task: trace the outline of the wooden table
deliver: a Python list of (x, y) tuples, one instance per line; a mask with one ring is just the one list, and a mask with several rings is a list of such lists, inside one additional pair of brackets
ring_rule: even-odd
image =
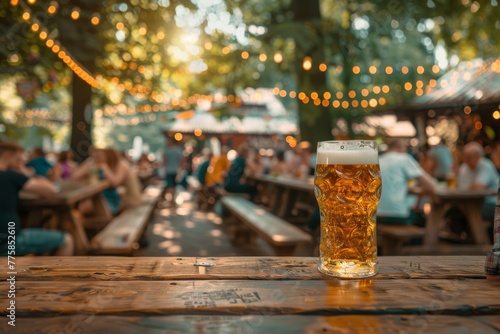
[[(492, 243), (488, 239), (487, 228), (481, 214), (481, 206), (486, 196), (496, 196), (498, 192), (490, 189), (472, 190), (464, 190), (444, 188), (440, 188), (433, 194), (429, 196), (431, 210), (426, 223), (426, 229), (424, 239), (424, 246), (427, 250), (432, 251), (437, 250), (439, 237), (439, 234), (442, 230), (444, 221), (443, 217), (447, 208), (455, 204), (466, 216), (474, 242), (477, 245), (486, 247)], [(419, 188), (411, 188), (409, 192), (421, 196), (427, 195)]]
[(263, 175), (254, 176), (249, 178), (266, 189), (262, 191), (266, 192), (267, 191), (270, 195), (268, 206), (270, 211), (281, 218), (289, 218), (294, 207), (299, 194), (306, 194), (314, 200), (314, 187), (313, 178), (303, 179), (294, 179), (277, 176)]
[(88, 239), (83, 226), (83, 222), (75, 216), (75, 211), (77, 204), (84, 200), (89, 199), (93, 201), (95, 211), (91, 217), (87, 217), (91, 222), (107, 223), (112, 219), (112, 215), (109, 210), (101, 195), (102, 191), (109, 187), (109, 181), (101, 180), (95, 182), (85, 183), (69, 180), (61, 182), (61, 189), (55, 197), (51, 198), (43, 198), (28, 192), (21, 192), (20, 197), (20, 210), (28, 213), (26, 220), (29, 224), (39, 218), (44, 210), (50, 210), (55, 217), (54, 228), (67, 231), (73, 236), (75, 243), (75, 248), (76, 254), (80, 255), (85, 254), (88, 249)]
[[(322, 275), (317, 270), (317, 258), (284, 257), (171, 258), (77, 257), (79, 258), (41, 257), (17, 258), (15, 266), (15, 300), (16, 330), (20, 333), (42, 332), (47, 333), (71, 332), (78, 333), (336, 333), (498, 333), (500, 329), (499, 281), (486, 280), (484, 274), (484, 256), (457, 256), (453, 257), (381, 257), (379, 275), (370, 279), (356, 280), (339, 280)], [(7, 333), (14, 329), (8, 325), (7, 306), (8, 284), (2, 284), (0, 288), (3, 299), (1, 311), (0, 332)], [(0, 278), (4, 282), (10, 275), (3, 269)]]

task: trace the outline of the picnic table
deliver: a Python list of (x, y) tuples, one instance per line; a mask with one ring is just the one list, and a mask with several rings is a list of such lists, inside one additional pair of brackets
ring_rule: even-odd
[(313, 176), (306, 179), (293, 178), (295, 179), (279, 176), (274, 176), (262, 174), (249, 177), (249, 179), (256, 183), (259, 186), (263, 188), (260, 192), (269, 196), (269, 200), (267, 204), (269, 208), (269, 211), (281, 218), (288, 218), (292, 216), (292, 211), (296, 205), (300, 195), (308, 197), (311, 201), (315, 201), (314, 194), (314, 189)]
[[(30, 257), (16, 258), (15, 275), (4, 270), (0, 274), (0, 279), (5, 280), (11, 276), (15, 276), (15, 329), (21, 333), (70, 331), (81, 333), (115, 332), (120, 333), (302, 333), (306, 332), (367, 333), (496, 333), (500, 330), (500, 309), (498, 295), (500, 280), (486, 280), (484, 273), (484, 256), (414, 257), (379, 257), (379, 274), (369, 279), (340, 280), (323, 275), (317, 271), (317, 257), (231, 257), (209, 258), (172, 257), (154, 258), (92, 257)], [(8, 323), (9, 310), (3, 306), (0, 332), (8, 332), (13, 329)], [(8, 296), (9, 285), (4, 283), (0, 289), (3, 296)]]
[(484, 200), (488, 196), (496, 196), (498, 191), (489, 189), (465, 190), (446, 188), (438, 188), (433, 194), (429, 195), (423, 192), (419, 187), (409, 189), (411, 193), (420, 196), (428, 196), (431, 209), (427, 219), (423, 241), (423, 247), (418, 251), (426, 253), (453, 252), (460, 247), (464, 250), (464, 245), (456, 245), (457, 247), (450, 246), (445, 249), (438, 243), (440, 233), (443, 229), (444, 219), (444, 214), (449, 207), (455, 205), (463, 212), (467, 220), (474, 244), (473, 249), (477, 249), (482, 253), (489, 248), (491, 244), (487, 232), (487, 226), (481, 215), (481, 206)]
[(91, 199), (93, 202), (95, 210), (91, 216), (85, 217), (90, 221), (95, 224), (99, 223), (105, 225), (112, 219), (112, 215), (100, 193), (109, 187), (109, 182), (105, 180), (97, 180), (93, 182), (81, 182), (73, 180), (65, 180), (60, 184), (60, 189), (55, 197), (50, 198), (42, 197), (32, 193), (24, 191), (20, 192), (20, 211), (26, 213), (26, 225), (32, 226), (38, 224), (38, 219), (43, 216), (44, 212), (49, 211), (53, 215), (54, 219), (52, 228), (58, 229), (66, 231), (72, 235), (75, 242), (75, 251), (77, 255), (81, 255), (87, 252), (89, 245), (89, 241), (86, 233), (84, 229), (83, 222), (75, 216), (77, 204), (84, 200)]

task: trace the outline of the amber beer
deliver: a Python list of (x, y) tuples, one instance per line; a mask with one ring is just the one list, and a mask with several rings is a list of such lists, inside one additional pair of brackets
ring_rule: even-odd
[(369, 277), (377, 274), (377, 258), (376, 213), (380, 197), (381, 180), (376, 143), (372, 141), (333, 141), (318, 143), (317, 159), (315, 177), (315, 194), (320, 210), (321, 224), (320, 255), (318, 268), (320, 272), (333, 276), (345, 278), (354, 278)]

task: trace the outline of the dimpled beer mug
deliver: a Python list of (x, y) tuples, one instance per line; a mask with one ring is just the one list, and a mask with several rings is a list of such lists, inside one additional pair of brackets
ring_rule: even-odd
[(320, 210), (321, 230), (318, 268), (320, 272), (332, 276), (344, 278), (360, 278), (374, 276), (377, 272), (377, 256), (376, 213), (380, 197), (381, 187), (381, 178), (378, 157), (377, 144), (373, 141), (351, 140), (349, 141), (327, 141), (318, 143), (316, 168), (314, 184), (315, 194)]

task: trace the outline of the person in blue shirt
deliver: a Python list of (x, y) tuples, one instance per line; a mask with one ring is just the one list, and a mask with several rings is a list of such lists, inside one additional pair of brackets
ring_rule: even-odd
[(46, 177), (53, 166), (46, 158), (45, 153), (43, 149), (39, 147), (33, 149), (31, 155), (31, 159), (26, 163), (26, 167), (32, 168), (34, 171), (36, 175), (42, 176)]
[(195, 174), (197, 178), (201, 185), (206, 185), (206, 175), (210, 165), (213, 155), (211, 152), (206, 152), (205, 155), (205, 160), (199, 165), (197, 170)]
[(439, 181), (445, 181), (453, 172), (453, 157), (450, 150), (446, 144), (445, 140), (443, 138), (439, 144), (434, 147), (429, 151), (428, 155), (434, 159), (435, 164), (433, 169), (432, 176)]
[(246, 161), (249, 152), (249, 148), (244, 144), (238, 148), (238, 155), (232, 162), (225, 179), (224, 188), (227, 192), (234, 193), (244, 193), (249, 195), (251, 201), (256, 195), (257, 191), (257, 187), (245, 183), (244, 178), (245, 173)]

